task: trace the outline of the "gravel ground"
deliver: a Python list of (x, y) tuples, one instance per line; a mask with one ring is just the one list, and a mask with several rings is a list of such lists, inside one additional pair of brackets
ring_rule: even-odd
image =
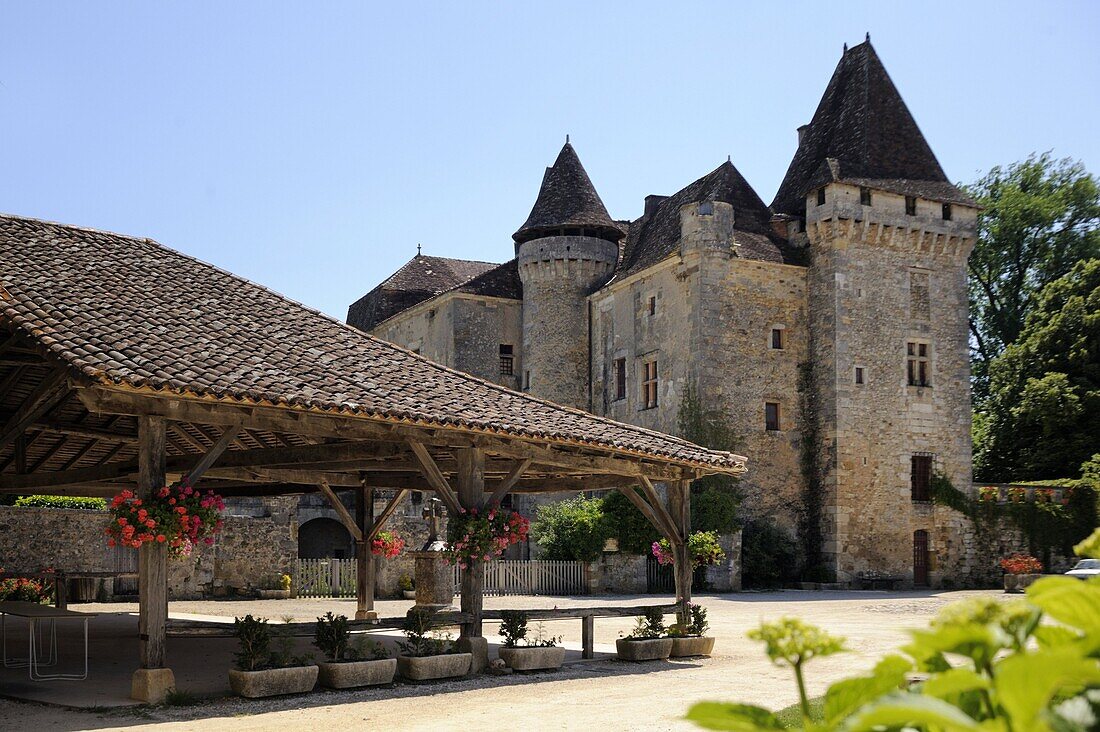
[[(267, 701), (224, 699), (205, 701), (196, 706), (80, 711), (0, 700), (0, 729), (45, 731), (86, 729), (215, 730), (269, 730), (374, 726), (400, 730), (472, 729), (521, 727), (540, 730), (687, 730), (695, 728), (680, 718), (692, 702), (707, 699), (736, 700), (778, 708), (794, 703), (797, 695), (788, 671), (771, 666), (757, 644), (745, 639), (745, 631), (764, 620), (793, 614), (846, 637), (849, 652), (815, 661), (808, 672), (809, 693), (820, 694), (834, 679), (869, 669), (878, 657), (903, 643), (906, 628), (920, 627), (946, 603), (979, 593), (970, 591), (945, 593), (787, 592), (705, 596), (697, 599), (708, 608), (716, 648), (713, 659), (632, 664), (608, 660), (572, 665), (558, 672), (523, 676), (488, 676), (450, 682), (347, 692), (327, 692)], [(278, 618), (288, 614), (307, 621), (330, 609), (347, 613), (350, 602), (326, 599), (252, 602), (173, 602), (172, 613), (230, 616), (247, 612)], [(639, 603), (638, 597), (549, 598), (543, 597), (486, 598), (486, 607), (531, 607), (624, 604)], [(597, 643), (610, 643), (633, 624), (630, 618), (596, 620)], [(548, 623), (547, 632), (579, 642), (579, 621)], [(381, 615), (401, 615), (411, 602), (378, 603)], [(641, 602), (659, 602), (666, 598), (648, 597)]]

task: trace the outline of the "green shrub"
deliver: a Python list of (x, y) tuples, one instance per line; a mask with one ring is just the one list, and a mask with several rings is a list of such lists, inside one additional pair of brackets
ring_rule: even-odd
[(742, 585), (749, 588), (775, 588), (795, 581), (798, 576), (797, 558), (798, 554), (797, 546), (792, 537), (771, 520), (757, 520), (745, 523), (742, 538)]
[(627, 638), (639, 640), (644, 639), (655, 639), (665, 636), (667, 629), (664, 623), (664, 612), (659, 608), (645, 608), (643, 616), (637, 618), (635, 625), (631, 633)]
[[(607, 494), (602, 500), (602, 509), (605, 516), (608, 535), (617, 539), (621, 551), (633, 554), (648, 554), (653, 543), (661, 538), (661, 534), (630, 501), (620, 492), (614, 491)], [(640, 495), (640, 489), (636, 489)]]
[(341, 615), (335, 615), (330, 611), (323, 616), (317, 618), (313, 645), (321, 651), (329, 662), (339, 662), (345, 660), (351, 660), (348, 656), (350, 633), (347, 616)]
[(403, 626), (403, 632), (407, 640), (398, 642), (399, 647), (405, 656), (414, 657), (423, 657), (448, 654), (457, 652), (450, 635), (442, 632), (434, 625), (432, 612), (423, 608), (415, 607), (408, 611)]
[(739, 526), (738, 516), (741, 497), (735, 483), (731, 481), (727, 485), (713, 484), (702, 484), (706, 479), (692, 483), (691, 526), (694, 531), (715, 532), (719, 534), (727, 534), (736, 531)]
[(539, 557), (548, 560), (572, 560), (590, 562), (599, 558), (609, 534), (601, 499), (590, 499), (580, 496), (575, 498), (538, 507), (536, 519), (532, 524), (531, 532), (539, 549)]
[(41, 495), (19, 496), (14, 503), (14, 507), (33, 507), (56, 508), (101, 511), (107, 508), (106, 500), (102, 498), (67, 496)]

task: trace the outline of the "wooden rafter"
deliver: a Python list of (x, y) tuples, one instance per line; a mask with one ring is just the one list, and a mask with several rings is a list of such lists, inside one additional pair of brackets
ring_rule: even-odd
[(46, 376), (24, 401), (19, 408), (0, 429), (0, 447), (9, 444), (30, 425), (60, 403), (68, 394), (66, 383), (67, 375), (65, 371), (58, 369)]

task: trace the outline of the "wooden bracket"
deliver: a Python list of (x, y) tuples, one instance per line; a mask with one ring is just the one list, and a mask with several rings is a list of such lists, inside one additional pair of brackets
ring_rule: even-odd
[(193, 485), (197, 482), (208, 469), (212, 467), (233, 440), (235, 436), (241, 429), (240, 425), (228, 426), (216, 442), (205, 453), (191, 470), (185, 474), (183, 480)]
[(633, 486), (617, 488), (645, 517), (648, 521), (672, 542), (676, 541), (677, 532), (671, 532), (669, 527), (662, 523), (658, 516), (653, 510), (649, 503), (636, 493)]
[(679, 529), (677, 523), (671, 514), (662, 503), (656, 490), (649, 478), (643, 476), (639, 478), (639, 483), (647, 497), (650, 504), (657, 517), (663, 524), (667, 531), (673, 532), (668, 538), (675, 543), (686, 541), (686, 537)]
[(321, 491), (326, 497), (356, 542), (360, 542), (364, 541), (363, 533), (350, 513), (331, 488), (326, 480), (322, 479), (318, 485)]
[(386, 522), (396, 510), (402, 500), (410, 491), (406, 489), (400, 489), (382, 511), (374, 522), (369, 533), (365, 539), (366, 543), (372, 541), (382, 530)]
[(490, 508), (498, 506), (506, 494), (511, 490), (533, 462), (532, 457), (518, 461), (515, 465), (504, 478), (494, 489), (492, 493), (484, 503), (485, 507)]
[(443, 474), (423, 443), (413, 440), (409, 440), (409, 445), (420, 464), (421, 471), (427, 481), (436, 491), (452, 513), (457, 515), (461, 508), (454, 492)]

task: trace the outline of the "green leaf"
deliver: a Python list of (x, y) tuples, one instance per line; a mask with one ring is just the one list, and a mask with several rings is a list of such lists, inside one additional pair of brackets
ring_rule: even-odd
[[(960, 625), (947, 625), (934, 627), (930, 630), (916, 630), (909, 632), (914, 641), (903, 649), (926, 664), (935, 659), (938, 654), (955, 654), (970, 658), (981, 667), (988, 664), (996, 654), (1010, 644), (1010, 638), (997, 626), (974, 623)], [(944, 670), (941, 665), (937, 670)]]
[(1042, 651), (1027, 654), (1021, 653), (1010, 656), (997, 663), (994, 670), (998, 702), (1009, 714), (1014, 729), (1033, 729), (1040, 714), (1060, 690), (1100, 683), (1100, 661), (1083, 657), (1073, 650), (1063, 649), (1055, 651)]
[(1100, 585), (1067, 577), (1047, 577), (1039, 580), (1029, 588), (1027, 594), (1028, 600), (1045, 611), (1051, 617), (1067, 625), (1083, 630), (1088, 635), (1100, 635)]
[(967, 668), (954, 668), (929, 678), (920, 688), (922, 694), (942, 699), (946, 699), (965, 692), (990, 688), (990, 682), (988, 678)]
[(1068, 627), (1057, 625), (1043, 625), (1035, 629), (1033, 634), (1041, 649), (1054, 650), (1074, 645), (1077, 641), (1081, 640), (1081, 635)]
[(706, 729), (740, 732), (754, 732), (758, 730), (781, 730), (785, 728), (772, 712), (764, 708), (751, 705), (711, 702), (700, 702), (692, 705), (685, 718)]
[(871, 675), (842, 680), (831, 685), (825, 695), (824, 716), (827, 724), (833, 725), (839, 722), (861, 707), (892, 691), (896, 691), (905, 679), (905, 674), (912, 669), (912, 664), (908, 660), (896, 655), (891, 655), (886, 657), (876, 665)]
[(909, 693), (899, 692), (871, 705), (854, 715), (844, 729), (855, 732), (912, 727), (940, 730), (948, 732), (978, 730), (979, 726), (976, 721), (957, 708), (940, 699)]

